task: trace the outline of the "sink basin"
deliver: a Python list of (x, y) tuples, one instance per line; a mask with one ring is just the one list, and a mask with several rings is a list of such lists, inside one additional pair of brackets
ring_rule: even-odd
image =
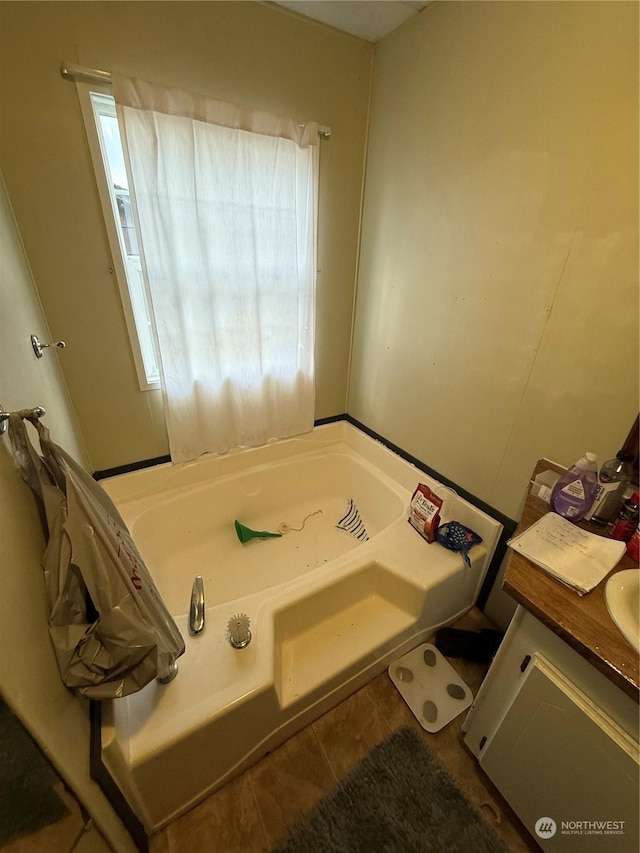
[(626, 639), (636, 651), (640, 652), (640, 570), (632, 569), (617, 572), (608, 581), (605, 587), (605, 602), (610, 615), (613, 620)]

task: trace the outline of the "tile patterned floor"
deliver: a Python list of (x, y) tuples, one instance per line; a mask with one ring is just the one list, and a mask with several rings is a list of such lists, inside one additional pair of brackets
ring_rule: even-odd
[[(439, 732), (431, 735), (422, 729), (385, 672), (343, 702), (294, 736), (254, 766), (152, 838), (151, 853), (192, 853), (199, 850), (220, 853), (265, 853), (278, 841), (296, 818), (308, 811), (337, 785), (373, 747), (404, 724), (415, 728), (435, 752), (458, 786), (514, 853), (540, 850), (483, 773), (462, 742), (461, 729), (464, 713)], [(486, 666), (457, 659), (449, 660), (475, 695), (486, 672)], [(488, 624), (480, 612), (473, 609), (456, 626), (476, 630)]]

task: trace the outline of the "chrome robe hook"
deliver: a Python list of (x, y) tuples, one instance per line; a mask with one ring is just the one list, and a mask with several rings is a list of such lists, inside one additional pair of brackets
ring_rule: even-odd
[(37, 358), (42, 358), (44, 349), (50, 347), (65, 348), (66, 344), (62, 340), (52, 343), (41, 343), (36, 335), (31, 335), (31, 344)]

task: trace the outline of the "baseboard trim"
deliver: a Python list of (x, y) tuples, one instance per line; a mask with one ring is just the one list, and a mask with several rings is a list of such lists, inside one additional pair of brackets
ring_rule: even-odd
[(162, 456), (114, 467), (107, 469), (94, 471), (93, 478), (99, 480), (151, 467), (162, 464), (171, 463), (171, 458), (169, 454)]

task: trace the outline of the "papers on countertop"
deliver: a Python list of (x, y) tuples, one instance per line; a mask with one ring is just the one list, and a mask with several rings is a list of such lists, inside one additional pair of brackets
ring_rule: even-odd
[(553, 512), (549, 512), (522, 533), (508, 541), (509, 547), (518, 552), (580, 594), (585, 594), (597, 586), (615, 566), (623, 556), (627, 544), (623, 542), (606, 538), (582, 529)]

